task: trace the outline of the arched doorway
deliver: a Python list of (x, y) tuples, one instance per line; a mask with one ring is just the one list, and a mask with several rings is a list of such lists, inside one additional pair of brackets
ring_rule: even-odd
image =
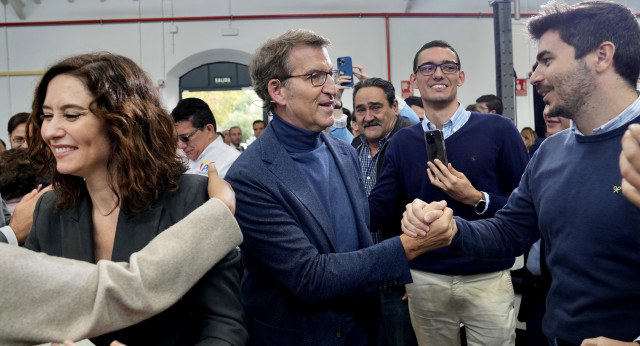
[(199, 53), (180, 62), (167, 75), (167, 91), (176, 90), (178, 96), (175, 100), (174, 105), (181, 99), (189, 97), (199, 98), (208, 103), (212, 110), (216, 119), (217, 131), (221, 132), (233, 126), (240, 126), (243, 136), (243, 145), (247, 145), (254, 140), (252, 123), (256, 120), (266, 121), (260, 98), (253, 91), (248, 70), (249, 54), (239, 51), (224, 49), (218, 49)]

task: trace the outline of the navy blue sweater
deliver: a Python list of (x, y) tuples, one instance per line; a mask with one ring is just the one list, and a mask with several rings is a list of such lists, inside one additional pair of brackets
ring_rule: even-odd
[[(451, 247), (474, 255), (486, 257), (507, 257), (520, 254), (541, 235), (545, 239), (546, 252), (545, 256), (552, 279), (547, 301), (547, 311), (543, 321), (543, 330), (548, 337), (563, 339), (578, 345), (583, 339), (601, 336), (627, 341), (636, 339), (640, 332), (640, 209), (628, 202), (620, 190), (621, 176), (618, 164), (622, 136), (627, 126), (600, 135), (586, 136), (575, 135), (571, 130), (566, 130), (546, 139), (532, 158), (519, 186), (513, 193), (504, 209), (498, 212), (494, 219), (469, 222), (457, 219), (458, 232)], [(640, 122), (640, 116), (632, 122)]]
[[(475, 188), (488, 193), (490, 197), (489, 208), (482, 217), (490, 217), (505, 204), (510, 193), (517, 186), (528, 161), (528, 155), (520, 134), (511, 120), (503, 116), (482, 114), (472, 112), (468, 122), (445, 141), (448, 159), (455, 169), (465, 174)], [(474, 211), (472, 206), (465, 205), (451, 198), (439, 188), (431, 184), (426, 172), (428, 160), (425, 145), (424, 133), (421, 123), (401, 130), (394, 136), (388, 146), (381, 173), (376, 184), (369, 197), (371, 220), (371, 230), (380, 229), (385, 239), (401, 233), (400, 222), (405, 205), (418, 198), (428, 202), (445, 199), (456, 215), (469, 220), (481, 218)], [(512, 267), (514, 259), (477, 259), (443, 248), (422, 255), (410, 263), (411, 268), (447, 275), (467, 275), (492, 272)]]

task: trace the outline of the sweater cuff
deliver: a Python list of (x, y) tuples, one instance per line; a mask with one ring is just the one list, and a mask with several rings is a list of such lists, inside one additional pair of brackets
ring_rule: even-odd
[(6, 237), (8, 244), (13, 245), (18, 245), (18, 240), (10, 226), (5, 226), (0, 228), (0, 232)]

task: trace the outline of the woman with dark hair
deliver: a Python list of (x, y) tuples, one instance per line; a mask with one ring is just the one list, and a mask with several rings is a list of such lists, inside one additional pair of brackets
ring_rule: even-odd
[[(206, 177), (181, 174), (186, 170), (176, 152), (177, 145), (172, 117), (163, 109), (153, 84), (140, 67), (126, 57), (105, 53), (74, 56), (58, 62), (45, 73), (36, 89), (31, 114), (27, 122), (29, 153), (44, 175), (51, 172), (54, 191), (46, 193), (36, 205), (33, 227), (24, 247), (50, 254), (94, 263), (100, 260), (127, 261), (131, 254), (141, 249), (160, 232), (180, 220), (207, 200)], [(98, 346), (116, 339), (130, 345), (178, 345), (218, 342), (234, 345), (245, 344), (248, 337), (243, 322), (239, 288), (241, 273), (239, 254), (234, 250), (215, 266), (176, 304), (160, 315), (128, 328), (93, 339)]]

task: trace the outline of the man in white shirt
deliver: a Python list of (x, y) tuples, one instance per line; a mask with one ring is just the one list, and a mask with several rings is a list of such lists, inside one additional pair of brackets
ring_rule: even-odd
[(200, 99), (194, 98), (187, 98), (180, 101), (171, 113), (174, 119), (178, 144), (178, 148), (182, 150), (188, 159), (188, 165), (189, 169), (186, 173), (206, 175), (210, 164), (214, 164), (219, 173), (219, 177), (223, 178), (229, 168), (240, 154), (240, 152), (225, 144), (221, 136), (216, 133), (216, 122), (214, 116), (207, 103)]

